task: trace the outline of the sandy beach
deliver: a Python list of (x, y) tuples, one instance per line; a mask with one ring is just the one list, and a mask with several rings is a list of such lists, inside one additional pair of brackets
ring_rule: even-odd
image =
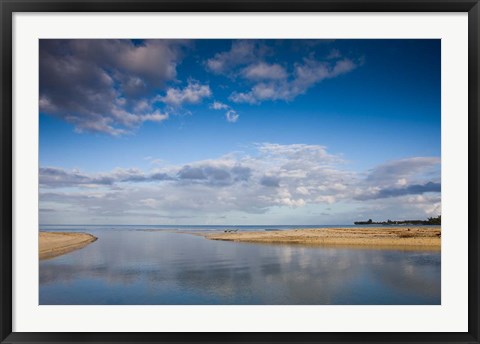
[(94, 236), (86, 233), (77, 233), (55, 232), (39, 232), (39, 257), (41, 260), (56, 257), (84, 247), (98, 239)]
[(205, 237), (212, 240), (220, 240), (242, 242), (260, 243), (281, 244), (296, 244), (322, 246), (338, 246), (383, 248), (440, 250), (441, 244), (441, 229), (438, 227), (398, 227), (364, 228), (334, 228), (302, 229), (275, 231), (264, 231), (246, 232), (226, 233), (204, 234)]

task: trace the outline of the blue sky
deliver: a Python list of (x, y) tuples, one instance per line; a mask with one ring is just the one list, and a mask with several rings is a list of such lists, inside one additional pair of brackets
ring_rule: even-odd
[(423, 218), (440, 215), (440, 40), (56, 40), (41, 40), (40, 46), (40, 222), (88, 224), (107, 223), (148, 224), (348, 224), (355, 220), (371, 218), (378, 220)]

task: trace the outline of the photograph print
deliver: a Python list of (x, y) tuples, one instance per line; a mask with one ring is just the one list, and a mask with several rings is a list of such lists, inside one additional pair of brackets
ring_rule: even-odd
[(434, 39), (40, 39), (39, 44), (39, 305), (441, 305), (441, 40)]

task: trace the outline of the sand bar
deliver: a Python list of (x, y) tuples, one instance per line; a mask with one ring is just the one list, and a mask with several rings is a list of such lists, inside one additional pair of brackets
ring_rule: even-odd
[(57, 232), (39, 232), (39, 257), (41, 260), (56, 257), (84, 247), (98, 239), (95, 236), (85, 233)]
[(384, 248), (440, 250), (441, 244), (441, 229), (438, 227), (423, 227), (391, 227), (367, 228), (363, 227), (353, 228), (328, 228), (267, 231), (224, 233), (204, 234), (205, 237), (212, 240), (220, 240), (242, 242), (280, 244), (296, 244), (320, 246), (338, 246)]

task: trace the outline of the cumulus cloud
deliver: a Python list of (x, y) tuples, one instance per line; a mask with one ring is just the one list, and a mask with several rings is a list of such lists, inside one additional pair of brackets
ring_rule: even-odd
[(168, 40), (146, 40), (141, 44), (136, 44), (129, 40), (96, 40), (73, 40), (69, 41), (73, 55), (84, 61), (90, 61), (100, 66), (107, 66), (113, 68), (116, 73), (120, 73), (120, 79), (124, 80), (125, 85), (121, 85), (128, 88), (134, 86), (128, 91), (136, 93), (141, 91), (136, 87), (142, 87), (149, 84), (156, 86), (164, 84), (167, 81), (176, 78), (176, 68), (181, 52), (180, 48), (188, 43), (184, 41)]
[(172, 180), (174, 178), (166, 173), (154, 172), (150, 174), (146, 174), (142, 171), (134, 168), (126, 169), (118, 168), (108, 173), (89, 174), (75, 169), (72, 170), (68, 170), (56, 167), (40, 167), (39, 172), (39, 183), (41, 187), (48, 188), (77, 187), (89, 187), (111, 185), (115, 183), (128, 182), (146, 182), (153, 181)]
[(242, 75), (243, 77), (250, 80), (276, 80), (283, 79), (287, 78), (287, 73), (285, 69), (281, 65), (277, 64), (269, 64), (264, 62), (260, 62), (255, 64), (250, 65), (244, 69), (243, 68)]
[(222, 74), (231, 72), (233, 68), (253, 62), (257, 60), (259, 56), (263, 55), (266, 46), (261, 45), (255, 40), (234, 40), (230, 49), (230, 50), (218, 53), (206, 61), (206, 65), (207, 69), (216, 74)]
[(394, 220), (405, 220), (424, 219), (428, 217), (441, 215), (441, 194), (438, 192), (434, 192), (430, 193), (427, 193), (415, 195), (408, 195), (378, 199), (362, 200), (356, 212), (356, 220), (364, 220), (370, 218), (377, 220), (385, 220), (389, 219)]
[(98, 175), (94, 176), (82, 173), (77, 170), (67, 171), (63, 169), (59, 168), (51, 167), (41, 167), (39, 170), (39, 182), (40, 186), (61, 187), (75, 186), (88, 185), (111, 185), (115, 180), (111, 176), (103, 175)]
[(169, 88), (167, 91), (165, 96), (160, 96), (156, 97), (156, 101), (162, 102), (172, 106), (180, 106), (183, 104), (195, 104), (200, 103), (203, 99), (211, 96), (212, 94), (210, 87), (207, 85), (203, 85), (195, 81), (190, 81), (186, 87), (182, 89), (174, 88)]
[(215, 101), (210, 105), (210, 109), (211, 108), (215, 110), (225, 110), (230, 108), (230, 106), (221, 102), (217, 101)]
[(280, 161), (284, 167), (290, 170), (297, 168), (308, 170), (312, 168), (323, 166), (325, 167), (330, 165), (343, 163), (344, 161), (340, 156), (328, 153), (326, 147), (319, 145), (297, 144), (284, 145), (272, 143), (264, 143), (257, 145), (258, 151), (264, 155), (269, 161)]
[(40, 94), (39, 103), (40, 111), (60, 118), (74, 125), (77, 132), (99, 132), (115, 135), (122, 135), (130, 132), (146, 121), (160, 122), (168, 118), (168, 114), (153, 109), (151, 105), (155, 93), (177, 77), (176, 68), (182, 57), (182, 52), (189, 42), (172, 40), (146, 40), (137, 44), (129, 40), (49, 40), (41, 39), (40, 46), (39, 71), (40, 75)]
[(260, 179), (260, 184), (264, 186), (271, 187), (279, 187), (279, 178), (272, 176), (265, 176)]
[[(268, 68), (264, 65), (261, 69), (253, 65), (256, 75), (264, 74), (263, 78), (257, 77), (257, 81), (249, 91), (245, 92), (233, 92), (229, 99), (234, 102), (256, 104), (266, 101), (282, 100), (289, 101), (304, 93), (310, 88), (323, 80), (333, 78), (351, 71), (359, 66), (352, 60), (347, 58), (333, 62), (327, 61), (320, 61), (308, 58), (301, 63), (295, 64), (293, 71), (291, 75), (287, 75), (284, 69), (279, 69), (279, 65), (273, 65)], [(274, 70), (278, 71), (277, 78), (272, 78)]]
[(392, 161), (387, 162), (376, 167), (368, 172), (367, 181), (372, 184), (382, 186), (404, 185), (415, 180), (420, 176), (424, 176), (431, 177), (432, 173), (439, 177), (440, 158), (436, 157), (412, 157), (414, 158), (409, 158)]
[(305, 59), (295, 62), (285, 61), (281, 63), (267, 61), (273, 57), (272, 51), (276, 48), (268, 46), (265, 42), (255, 40), (241, 40), (232, 42), (230, 49), (216, 54), (205, 62), (208, 70), (216, 74), (225, 75), (233, 79), (245, 80), (250, 87), (244, 91), (234, 91), (229, 98), (232, 102), (241, 103), (257, 104), (266, 101), (273, 101), (277, 100), (290, 101), (302, 94), (316, 84), (326, 79), (334, 78), (352, 71), (361, 64), (360, 59), (345, 57), (339, 51), (334, 49), (322, 60), (318, 60), (310, 50), (312, 47), (307, 44), (303, 46)]
[(234, 165), (232, 161), (219, 161), (209, 161), (197, 163), (196, 164), (183, 166), (179, 171), (177, 175), (180, 181), (197, 182), (208, 185), (215, 185), (219, 186), (224, 185), (231, 185), (237, 182), (246, 181), (251, 177), (251, 168), (238, 164)]
[[(231, 213), (242, 214), (265, 214), (275, 207), (285, 207), (292, 210), (307, 207), (337, 204), (361, 215), (372, 217), (380, 212), (386, 216), (391, 213), (413, 215), (422, 217), (436, 215), (441, 207), (439, 175), (425, 170), (423, 175), (421, 166), (433, 162), (437, 158), (413, 158), (389, 162), (378, 166), (366, 174), (349, 170), (348, 165), (340, 156), (330, 153), (324, 146), (301, 144), (283, 145), (271, 143), (262, 143), (255, 146), (255, 154), (251, 155), (239, 152), (208, 160), (195, 161), (182, 165), (172, 165), (147, 171), (120, 168), (104, 173), (90, 173), (53, 167), (41, 167), (40, 172), (41, 209), (62, 209), (66, 207), (75, 212), (79, 208), (91, 215), (115, 214), (121, 216), (148, 211), (157, 216), (224, 216)], [(388, 166), (393, 182), (399, 175), (407, 179), (403, 185), (372, 182), (371, 175), (379, 173)], [(407, 173), (402, 163), (409, 163), (412, 159), (418, 168), (416, 175)]]
[[(145, 122), (161, 122), (166, 120), (184, 105), (198, 104), (212, 96), (212, 90), (208, 84), (191, 80), (183, 84), (177, 78), (177, 70), (187, 49), (192, 45), (191, 41), (177, 40), (141, 40), (89, 39), (59, 40), (41, 39), (40, 44), (40, 83), (39, 108), (42, 113), (55, 116), (73, 125), (76, 132), (97, 132), (118, 136), (132, 133)], [(318, 82), (350, 72), (359, 65), (355, 60), (335, 54), (323, 61), (316, 60), (312, 54), (305, 52), (308, 57), (296, 63), (289, 61), (267, 61), (274, 58), (274, 47), (261, 40), (233, 40), (229, 50), (216, 53), (204, 62), (206, 69), (215, 74), (241, 80), (236, 90), (229, 95), (230, 102), (256, 104), (266, 101), (284, 100), (289, 101), (302, 94)], [(230, 124), (238, 121), (239, 113), (228, 104), (215, 101), (212, 105), (212, 109), (225, 111), (225, 118)]]
[(233, 123), (238, 122), (236, 121), (240, 118), (239, 117), (238, 113), (234, 110), (233, 111), (232, 109), (227, 111), (225, 116), (226, 116), (227, 121)]
[(227, 110), (225, 113), (225, 117), (228, 122), (233, 123), (237, 122), (239, 118), (239, 114), (233, 109), (229, 105), (216, 101), (214, 101), (209, 107), (215, 110)]
[(68, 170), (56, 167), (41, 167), (39, 170), (39, 182), (41, 187), (48, 188), (81, 187), (85, 187), (90, 188), (96, 186), (102, 186), (123, 183), (131, 183), (173, 181), (184, 184), (187, 182), (191, 183), (200, 182), (209, 185), (229, 185), (237, 182), (246, 181), (251, 177), (251, 168), (243, 165), (232, 160), (226, 160), (220, 159), (212, 161), (204, 161), (196, 162), (182, 166), (171, 166), (161, 171), (155, 170), (147, 173), (135, 168), (123, 169), (125, 168), (117, 168), (110, 172), (104, 173), (91, 174), (75, 170)]
[(421, 185), (417, 184), (409, 185), (405, 187), (397, 188), (382, 188), (375, 191), (371, 193), (367, 193), (356, 197), (356, 199), (363, 200), (374, 199), (378, 199), (408, 195), (417, 195), (430, 192), (441, 192), (441, 183), (428, 182), (428, 183)]

